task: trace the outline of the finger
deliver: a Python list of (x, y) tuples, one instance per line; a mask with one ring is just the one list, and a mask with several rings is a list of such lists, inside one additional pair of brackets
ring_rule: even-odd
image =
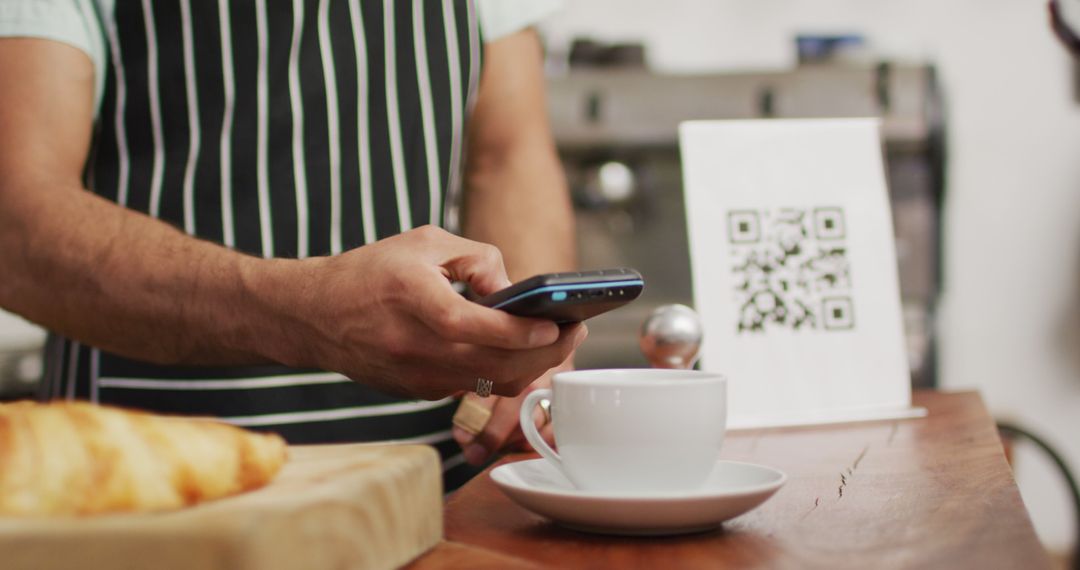
[(564, 328), (559, 341), (552, 346), (528, 351), (519, 351), (514, 354), (514, 362), (512, 370), (525, 370), (524, 374), (512, 382), (501, 383), (494, 377), (488, 377), (494, 381), (493, 393), (500, 395), (515, 396), (525, 389), (529, 384), (549, 370), (558, 366), (569, 358), (588, 336), (588, 330), (583, 322)]
[(472, 465), (480, 465), (484, 463), (491, 454), (486, 448), (476, 442), (475, 436), (455, 425), (452, 431), (455, 439), (461, 448), (463, 456), (468, 463)]
[(552, 448), (556, 447), (555, 437), (553, 425), (549, 423), (540, 430), (540, 434), (544, 439)]
[(534, 348), (551, 345), (559, 338), (560, 330), (556, 324), (547, 320), (518, 317), (467, 300), (453, 290), (445, 279), (420, 279), (423, 289), (417, 292), (417, 317), (440, 337), (453, 342), (515, 350)]
[[(541, 436), (550, 446), (554, 447), (554, 434), (552, 424), (548, 421), (538, 406), (535, 414), (534, 412), (534, 421)], [(519, 429), (504, 445), (504, 447), (517, 450), (526, 451), (535, 451), (524, 436)]]
[(487, 295), (510, 286), (511, 284), (506, 271), (501, 252), (493, 245), (477, 242), (454, 236), (454, 240), (448, 245), (454, 248), (456, 255), (445, 260), (441, 265), (451, 280), (465, 282), (479, 295)]
[(435, 226), (424, 226), (409, 232), (417, 239), (421, 240), (422, 249), (429, 255), (428, 259), (438, 265), (449, 280), (466, 282), (479, 294), (486, 295), (511, 285), (506, 272), (501, 253), (495, 246), (457, 236)]
[[(480, 447), (488, 455), (502, 449), (515, 432), (520, 433), (519, 412), (521, 403), (519, 399), (505, 398), (500, 398), (493, 408), (492, 416), (483, 430), (470, 445)], [(467, 460), (470, 454), (466, 451)], [(481, 461), (486, 460), (486, 455)]]
[(477, 434), (483, 431), (490, 419), (493, 408), (498, 398), (482, 398), (473, 394), (463, 396), (452, 421), (454, 426), (453, 433), (457, 443), (463, 447), (474, 440)]
[[(453, 394), (474, 394), (480, 377), (493, 381), (492, 393), (498, 396), (516, 396), (537, 378), (566, 361), (569, 356), (587, 337), (587, 328), (581, 324), (562, 328), (562, 336), (558, 342), (551, 346), (528, 350), (508, 350), (464, 344), (448, 344), (440, 342), (438, 338), (429, 338), (416, 346), (424, 346), (423, 351), (413, 350), (400, 366), (401, 376), (407, 385), (428, 386), (430, 394), (421, 397), (434, 399), (446, 397)], [(438, 384), (432, 384), (432, 378), (439, 378)]]
[(584, 325), (578, 324), (564, 329), (558, 342), (549, 346), (528, 350), (513, 351), (460, 344), (452, 346), (445, 352), (440, 353), (439, 357), (448, 367), (457, 369), (459, 377), (464, 371), (463, 387), (470, 390), (474, 388), (477, 376), (494, 381), (493, 393), (502, 396), (515, 396), (534, 380), (566, 360), (587, 337), (587, 329)]
[[(457, 424), (457, 419), (455, 415), (455, 425), (452, 431), (454, 438), (463, 451), (463, 455), (467, 462), (473, 465), (483, 464), (491, 455), (489, 448), (479, 441), (478, 434), (472, 433)], [(462, 406), (483, 408), (492, 413), (493, 408), (497, 407), (502, 398), (483, 398), (473, 395), (467, 395), (462, 400)], [(490, 423), (491, 415), (479, 433), (483, 432)]]

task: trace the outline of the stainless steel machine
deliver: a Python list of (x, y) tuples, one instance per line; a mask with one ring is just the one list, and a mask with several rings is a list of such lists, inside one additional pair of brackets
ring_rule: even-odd
[(891, 199), (909, 357), (915, 387), (934, 386), (934, 313), (941, 285), (940, 226), (945, 160), (941, 97), (932, 65), (806, 63), (786, 72), (676, 76), (651, 73), (643, 69), (576, 69), (548, 81), (549, 109), (556, 141), (567, 173), (576, 206), (582, 267), (632, 266), (643, 273), (648, 285), (642, 298), (630, 306), (590, 321), (590, 339), (578, 354), (578, 367), (648, 365), (637, 349), (638, 328), (656, 306), (671, 303), (693, 304), (676, 126), (686, 119), (719, 119), (839, 117), (881, 117), (883, 124), (884, 151)]

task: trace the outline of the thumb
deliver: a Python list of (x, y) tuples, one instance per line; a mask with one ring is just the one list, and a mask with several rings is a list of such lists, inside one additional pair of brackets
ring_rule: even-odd
[(465, 251), (441, 264), (443, 268), (448, 274), (451, 280), (466, 282), (479, 296), (485, 296), (510, 286), (511, 284), (506, 271), (501, 254), (495, 246), (462, 239)]

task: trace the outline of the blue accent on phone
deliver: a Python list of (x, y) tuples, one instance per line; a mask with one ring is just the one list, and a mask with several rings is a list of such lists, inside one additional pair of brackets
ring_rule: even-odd
[(519, 282), (477, 300), (481, 305), (502, 310), (519, 317), (546, 319), (561, 325), (580, 322), (625, 305), (640, 296), (644, 288), (644, 279), (637, 271), (630, 268), (610, 268), (588, 271), (541, 274)]
[[(491, 307), (497, 309), (506, 306), (526, 298), (551, 292), (553, 300), (558, 300), (553, 297), (561, 292), (564, 296), (568, 295), (567, 291), (594, 289), (598, 288), (597, 283), (585, 283), (583, 284), (572, 284), (554, 285), (537, 288), (515, 296)], [(603, 287), (643, 287), (643, 280), (627, 280), (623, 281), (607, 282), (603, 283)]]

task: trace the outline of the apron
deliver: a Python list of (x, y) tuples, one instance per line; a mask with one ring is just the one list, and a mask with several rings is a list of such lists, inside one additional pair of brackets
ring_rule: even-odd
[[(256, 256), (296, 258), (336, 254), (423, 225), (453, 221), (461, 180), (464, 128), (475, 97), (480, 71), (480, 33), (472, 0), (255, 0), (118, 0), (113, 8), (98, 0), (95, 12), (106, 49), (106, 78), (86, 172), (86, 186), (101, 197), (167, 222), (192, 235)], [(407, 400), (374, 390), (334, 373), (277, 366), (217, 367), (166, 367), (124, 358), (53, 334), (48, 341), (41, 399), (74, 398), (171, 414), (214, 416), (246, 428), (277, 432), (293, 444), (399, 440), (434, 445), (442, 454), (447, 490), (456, 487), (473, 474), (450, 435), (453, 399), (432, 402)]]

